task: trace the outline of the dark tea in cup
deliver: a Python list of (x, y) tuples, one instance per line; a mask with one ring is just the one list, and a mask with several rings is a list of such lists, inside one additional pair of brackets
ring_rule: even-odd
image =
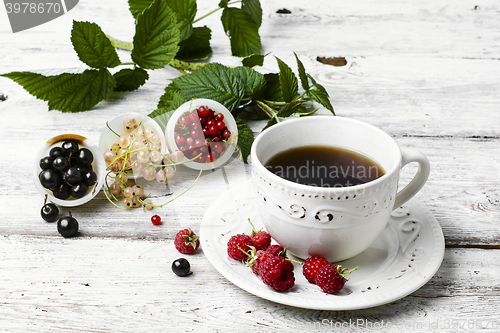
[(385, 174), (384, 170), (380, 165), (369, 158), (357, 152), (339, 147), (319, 145), (310, 145), (291, 148), (278, 153), (273, 156), (264, 164), (267, 169), (280, 177), (293, 182), (310, 186), (325, 187), (348, 187), (363, 184), (379, 178)]

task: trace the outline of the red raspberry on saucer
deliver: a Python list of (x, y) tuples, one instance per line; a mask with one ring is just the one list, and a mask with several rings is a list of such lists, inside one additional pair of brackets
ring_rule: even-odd
[(278, 256), (278, 255), (286, 257), (286, 251), (281, 245), (273, 244), (274, 245), (270, 245), (265, 251), (273, 255), (274, 256)]
[(251, 267), (253, 273), (257, 275), (259, 275), (260, 268), (262, 264), (262, 263), (271, 258), (275, 256), (265, 251), (261, 250), (256, 251), (254, 246), (252, 249), (251, 260), (246, 264)]
[(232, 235), (227, 244), (227, 252), (230, 257), (236, 260), (241, 261), (246, 261), (251, 258), (246, 254), (251, 252), (250, 246), (253, 246), (252, 238), (249, 235), (243, 234)]
[(259, 266), (259, 275), (263, 282), (271, 288), (278, 291), (285, 291), (293, 287), (295, 279), (294, 276), (294, 267), (292, 263), (288, 260), (283, 257), (279, 256), (274, 256), (262, 262)]
[(345, 283), (347, 280), (344, 275), (350, 273), (358, 268), (358, 267), (351, 270), (344, 269), (341, 265), (329, 264), (324, 266), (319, 270), (315, 280), (316, 284), (326, 293), (334, 293), (338, 292), (343, 288)]
[(253, 230), (252, 229), (251, 237), (253, 242), (253, 246), (258, 250), (264, 250), (268, 248), (271, 244), (272, 239), (270, 234), (266, 231), (262, 230), (256, 230), (249, 218), (248, 221), (251, 225)]
[(199, 237), (193, 232), (189, 229), (183, 229), (176, 234), (174, 241), (174, 245), (178, 251), (184, 254), (190, 254), (196, 251), (200, 244)]
[(314, 284), (318, 271), (324, 266), (328, 265), (329, 263), (325, 258), (318, 256), (312, 256), (314, 257), (307, 258), (304, 263), (303, 268), (303, 274), (309, 282)]

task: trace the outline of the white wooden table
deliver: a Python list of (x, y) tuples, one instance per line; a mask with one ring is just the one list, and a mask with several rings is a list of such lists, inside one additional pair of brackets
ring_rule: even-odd
[[(196, 232), (207, 208), (231, 186), (249, 179), (250, 166), (234, 160), (223, 170), (204, 174), (192, 190), (171, 204), (155, 211), (162, 216), (164, 224), (158, 228), (150, 223), (151, 214), (138, 210), (124, 212), (113, 207), (101, 193), (88, 204), (72, 209), (81, 226), (81, 236), (71, 239), (60, 238), (54, 225), (41, 220), (39, 213), (43, 200), (33, 185), (32, 166), (35, 154), (47, 139), (65, 132), (78, 133), (97, 143), (101, 130), (107, 121), (125, 112), (134, 111), (147, 114), (154, 110), (168, 79), (178, 75), (174, 69), (153, 70), (146, 85), (132, 93), (117, 93), (90, 112), (74, 113), (48, 112), (46, 103), (36, 99), (11, 80), (0, 77), (0, 94), (7, 98), (0, 102), (0, 170), (0, 331), (16, 332), (37, 331), (115, 331), (282, 332), (323, 331), (349, 332), (480, 331), (498, 332), (500, 324), (500, 298), (498, 258), (500, 245), (500, 57), (500, 3), (494, 0), (378, 1), (261, 1), (264, 12), (261, 33), (264, 50), (294, 66), (294, 51), (301, 58), (306, 68), (328, 91), (337, 115), (366, 121), (387, 131), (403, 147), (418, 148), (429, 157), (433, 168), (428, 182), (417, 198), (428, 207), (438, 220), (445, 235), (446, 251), (442, 265), (434, 277), (423, 287), (401, 300), (373, 308), (355, 311), (315, 311), (287, 306), (261, 299), (233, 285), (208, 262), (202, 251), (189, 257), (194, 274), (187, 278), (178, 278), (170, 270), (171, 261), (181, 256), (172, 245), (176, 230), (189, 227)], [(10, 30), (5, 9), (0, 5), (0, 72), (53, 68), (70, 68), (82, 66), (69, 43), (72, 20), (96, 22), (108, 34), (123, 40), (131, 40), (134, 32), (133, 21), (125, 1), (85, 0), (61, 18), (14, 35)], [(213, 31), (211, 60), (232, 65), (238, 60), (230, 56), (229, 44), (216, 14), (204, 21)], [(347, 65), (339, 67), (322, 64), (315, 59), (319, 57), (345, 57)], [(217, 7), (218, 1), (199, 1), (199, 14)], [(180, 189), (195, 177), (187, 172), (179, 180)], [(361, 323), (342, 329), (333, 329), (332, 323)], [(252, 123), (255, 136), (262, 129), (263, 123)], [(412, 168), (403, 173), (403, 181), (411, 176)], [(282, 8), (290, 9), (291, 14), (276, 14)], [(127, 59), (128, 52), (120, 51), (120, 57)], [(378, 330), (379, 323), (393, 324)]]

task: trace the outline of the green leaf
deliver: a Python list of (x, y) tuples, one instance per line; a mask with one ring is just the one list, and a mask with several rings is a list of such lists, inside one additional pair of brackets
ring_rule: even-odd
[(156, 110), (149, 114), (148, 116), (152, 118), (159, 124), (163, 131), (165, 131), (168, 122), (173, 114), (177, 108), (186, 102), (187, 100), (183, 95), (178, 88), (175, 83), (171, 83), (165, 89), (165, 93), (161, 96)]
[(232, 69), (233, 74), (244, 84), (245, 90), (244, 98), (252, 98), (254, 99), (261, 95), (262, 92), (265, 87), (266, 83), (264, 76), (256, 71), (252, 69), (247, 67), (240, 66)]
[(89, 66), (96, 69), (110, 67), (116, 67), (121, 63), (115, 49), (112, 45), (110, 41), (98, 25), (94, 23), (73, 21), (73, 25), (71, 33), (71, 39), (74, 49), (77, 53), (80, 60)]
[(48, 101), (49, 110), (59, 110), (65, 112), (73, 112), (86, 111), (91, 109), (97, 104), (108, 97), (112, 92), (116, 84), (115, 80), (111, 74), (107, 69), (95, 70), (87, 69), (83, 73), (75, 74), (65, 73), (53, 76), (45, 76), (40, 74), (28, 72), (14, 72), (2, 75), (11, 79), (18, 83), (31, 94), (40, 99)]
[(221, 18), (224, 30), (229, 37), (231, 46), (232, 56), (245, 57), (253, 54), (257, 54), (261, 53), (262, 47), (257, 24), (251, 16), (244, 10), (236, 8), (226, 7), (223, 11)]
[(246, 122), (239, 118), (235, 118), (238, 130), (238, 140), (237, 144), (241, 152), (244, 163), (248, 163), (248, 157), (250, 154), (252, 145), (254, 140), (252, 131)]
[(197, 5), (196, 0), (166, 0), (168, 5), (176, 14), (178, 27), (180, 31), (180, 35), (181, 41), (185, 40), (190, 37), (193, 31), (193, 27), (192, 24), (195, 18), (197, 11)]
[(145, 84), (149, 77), (148, 72), (141, 68), (137, 67), (133, 69), (126, 68), (121, 70), (113, 75), (115, 79), (117, 84), (115, 90), (116, 91), (130, 91), (137, 90), (141, 86)]
[(258, 66), (262, 66), (264, 62), (264, 59), (266, 55), (258, 54), (254, 54), (252, 55), (247, 57), (242, 60), (242, 62), (243, 66), (251, 68)]
[(297, 99), (289, 103), (287, 103), (282, 109), (281, 108), (277, 114), (278, 117), (288, 117), (297, 112), (298, 112), (302, 105), (302, 101), (301, 101)]
[[(295, 119), (299, 118), (313, 115), (317, 110), (314, 110), (314, 111), (303, 113), (294, 113), (289, 116), (285, 117), (277, 117), (280, 122), (286, 121), (288, 120)], [(276, 118), (273, 118), (269, 120), (269, 121), (266, 125), (262, 130), (264, 130), (271, 126), (276, 124), (277, 122)]]
[(283, 101), (283, 96), (281, 91), (280, 78), (279, 74), (275, 73), (269, 73), (264, 75), (266, 81), (266, 85), (262, 98), (264, 99), (273, 101), (278, 102)]
[(310, 87), (306, 72), (303, 64), (299, 59), (296, 53), (294, 52), (295, 57), (297, 62), (298, 68), (299, 77), (301, 82), (301, 84), (304, 90), (306, 91), (310, 89)]
[(242, 9), (249, 14), (256, 23), (258, 27), (260, 27), (262, 22), (262, 10), (261, 5), (259, 0), (243, 0), (242, 5)]
[(133, 50), (133, 43), (131, 42), (127, 42), (116, 39), (108, 35), (107, 36), (107, 37), (110, 41), (113, 47), (116, 48), (131, 51)]
[(212, 53), (212, 50), (210, 44), (211, 35), (211, 31), (208, 27), (204, 26), (205, 27), (198, 27), (194, 28), (192, 34), (188, 39), (183, 41), (179, 44), (180, 48), (176, 56), (177, 59), (188, 61), (207, 59)]
[(218, 5), (221, 8), (227, 7), (227, 6), (229, 2), (229, 0), (221, 0)]
[(189, 100), (193, 98), (207, 98), (215, 100), (227, 107), (231, 111), (238, 107), (239, 103), (243, 97), (245, 92), (245, 87), (243, 83), (234, 76), (232, 71), (227, 67), (217, 63), (209, 63), (203, 67), (189, 74), (178, 77), (173, 80), (180, 89), (185, 97)]
[(312, 89), (307, 91), (307, 95), (314, 100), (322, 105), (330, 111), (334, 115), (336, 114), (335, 113), (332, 105), (329, 99), (329, 96), (325, 88), (321, 85), (316, 82), (312, 76), (308, 74), (308, 76), (312, 83), (315, 89)]
[(134, 47), (132, 51), (132, 60), (141, 67), (147, 69), (157, 69), (162, 68), (168, 64), (175, 56), (179, 48), (178, 44), (180, 41), (180, 34), (176, 24), (176, 19), (175, 14), (166, 4), (164, 0), (155, 0), (144, 12), (137, 17), (136, 32), (133, 41)]
[(298, 82), (297, 78), (289, 66), (285, 64), (282, 60), (276, 57), (280, 71), (279, 76), (282, 94), (285, 102), (290, 102), (297, 96), (298, 92)]
[(129, 9), (131, 13), (135, 19), (141, 14), (152, 4), (154, 0), (130, 0), (128, 1), (129, 5)]

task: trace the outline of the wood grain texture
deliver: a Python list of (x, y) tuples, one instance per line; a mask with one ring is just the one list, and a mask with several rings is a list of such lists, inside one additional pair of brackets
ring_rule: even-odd
[[(161, 215), (165, 224), (157, 228), (150, 223), (151, 212), (118, 210), (108, 203), (102, 192), (88, 204), (70, 209), (82, 224), (80, 237), (69, 240), (60, 238), (54, 224), (42, 222), (39, 213), (43, 200), (33, 185), (32, 164), (44, 141), (61, 133), (76, 133), (97, 143), (105, 122), (123, 113), (132, 111), (147, 114), (154, 110), (166, 84), (179, 73), (169, 68), (149, 72), (150, 80), (135, 93), (116, 93), (89, 112), (69, 114), (47, 110), (47, 103), (36, 99), (9, 79), (0, 78), (0, 114), (2, 125), (0, 132), (0, 203), (0, 331), (16, 332), (79, 331), (86, 332), (189, 331), (216, 332), (462, 332), (499, 332), (500, 297), (497, 259), (500, 246), (500, 84), (499, 1), (445, 0), (430, 1), (360, 0), (348, 2), (283, 0), (273, 1), (261, 0), (264, 13), (261, 34), (267, 69), (277, 70), (275, 55), (295, 69), (295, 52), (315, 79), (326, 87), (337, 115), (366, 121), (385, 130), (404, 148), (417, 148), (430, 158), (432, 169), (430, 179), (417, 198), (429, 207), (444, 231), (447, 248), (442, 267), (424, 287), (399, 301), (371, 309), (356, 311), (316, 311), (290, 307), (263, 300), (234, 286), (212, 267), (201, 251), (189, 257), (195, 274), (181, 280), (170, 271), (171, 262), (179, 256), (173, 247), (173, 236), (182, 227), (198, 231), (204, 212), (220, 194), (250, 177), (250, 166), (234, 160), (222, 169), (205, 172), (190, 192), (155, 212)], [(83, 68), (69, 40), (72, 20), (97, 22), (105, 33), (122, 40), (132, 40), (135, 31), (126, 1), (82, 1), (65, 16), (23, 32), (11, 34), (4, 6), (0, 6), (0, 73), (27, 70)], [(199, 23), (212, 28), (213, 61), (235, 66), (240, 60), (230, 56), (229, 42), (222, 29), (219, 12)], [(171, 185), (151, 188), (156, 203), (165, 202), (189, 186), (197, 175), (195, 171), (181, 170)], [(332, 66), (317, 62), (316, 57), (346, 57), (346, 66)], [(199, 14), (215, 9), (219, 1), (198, 1)], [(409, 166), (403, 170), (401, 182), (408, 182), (416, 167)], [(264, 122), (250, 123), (256, 136), (264, 126)], [(118, 51), (122, 62), (131, 59), (128, 52)], [(276, 14), (276, 10), (288, 8), (291, 14)]]

